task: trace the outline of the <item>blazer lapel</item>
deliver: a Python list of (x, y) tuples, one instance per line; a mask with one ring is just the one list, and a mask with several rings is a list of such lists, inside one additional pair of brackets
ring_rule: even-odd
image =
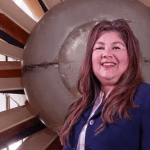
[(94, 103), (90, 103), (92, 104), (87, 108), (87, 111), (86, 109), (83, 115), (85, 118), (87, 120), (92, 110)]
[(101, 114), (103, 106), (105, 105), (103, 104), (101, 104), (93, 116), (95, 116), (99, 114)]

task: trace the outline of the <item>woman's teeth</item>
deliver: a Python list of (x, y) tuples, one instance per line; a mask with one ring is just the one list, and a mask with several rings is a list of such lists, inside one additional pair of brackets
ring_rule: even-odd
[(116, 64), (114, 63), (104, 63), (101, 65), (106, 66), (114, 66)]

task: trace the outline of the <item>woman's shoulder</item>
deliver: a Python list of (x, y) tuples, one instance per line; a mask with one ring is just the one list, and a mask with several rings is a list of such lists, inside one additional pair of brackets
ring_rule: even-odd
[(138, 86), (137, 93), (141, 95), (146, 95), (144, 94), (149, 95), (150, 95), (150, 84), (146, 83), (142, 83), (139, 87)]
[(146, 83), (142, 83), (138, 88), (136, 93), (135, 96), (135, 102), (140, 105), (140, 106), (142, 109), (150, 111), (150, 84)]

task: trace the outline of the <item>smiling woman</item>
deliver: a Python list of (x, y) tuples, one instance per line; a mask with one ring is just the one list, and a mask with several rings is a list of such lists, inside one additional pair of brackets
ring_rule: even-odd
[(92, 60), (92, 65), (93, 71), (96, 77), (97, 77), (101, 84), (101, 90), (105, 93), (107, 93), (111, 91), (114, 87), (116, 83), (127, 68), (128, 66), (128, 57), (127, 50), (126, 46), (124, 42), (116, 31), (104, 31), (106, 32), (102, 32), (101, 36), (99, 38), (96, 42), (93, 49)]
[(122, 19), (111, 21), (104, 20), (97, 24), (91, 31), (88, 40), (86, 52), (78, 82), (78, 89), (81, 95), (81, 97), (70, 108), (64, 124), (60, 133), (60, 138), (61, 142), (64, 146), (64, 150), (69, 150), (73, 149), (82, 150), (90, 149), (97, 150), (121, 150), (119, 149), (128, 150), (148, 150), (150, 146), (150, 132), (149, 128), (150, 124), (150, 85), (144, 82), (141, 73), (141, 56), (139, 48), (139, 43), (137, 39), (134, 35), (126, 21)]

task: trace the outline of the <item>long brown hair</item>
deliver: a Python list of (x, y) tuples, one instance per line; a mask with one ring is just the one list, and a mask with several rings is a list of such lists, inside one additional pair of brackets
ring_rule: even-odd
[(134, 104), (133, 99), (135, 93), (138, 87), (143, 81), (141, 74), (141, 56), (139, 47), (139, 43), (137, 39), (134, 35), (126, 21), (123, 19), (117, 19), (119, 20), (109, 21), (104, 20), (97, 24), (91, 31), (89, 35), (86, 52), (84, 60), (82, 64), (81, 71), (78, 82), (78, 90), (82, 96), (73, 105), (69, 110), (64, 124), (60, 132), (60, 140), (63, 145), (66, 138), (69, 144), (69, 134), (73, 126), (92, 102), (95, 100), (99, 93), (101, 88), (100, 85), (101, 85), (99, 81), (96, 77), (93, 72), (92, 65), (92, 57), (93, 47), (95, 43), (98, 39), (103, 31), (114, 31), (118, 32), (120, 36), (126, 45), (128, 54), (129, 64), (126, 70), (122, 75), (118, 81), (115, 87), (109, 95), (102, 109), (101, 118), (103, 122), (96, 131), (96, 135), (105, 128), (107, 123), (111, 123), (111, 124), (115, 122), (115, 118), (131, 119), (128, 110), (130, 108), (137, 108)]

